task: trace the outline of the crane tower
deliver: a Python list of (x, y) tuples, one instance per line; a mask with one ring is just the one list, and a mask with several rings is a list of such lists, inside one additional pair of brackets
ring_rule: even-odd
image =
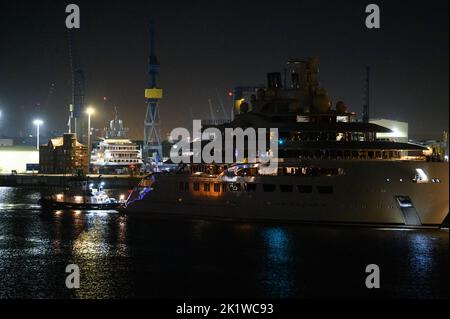
[(163, 96), (163, 90), (157, 86), (156, 80), (159, 73), (160, 66), (155, 53), (155, 27), (154, 20), (150, 19), (149, 29), (150, 39), (150, 49), (148, 69), (149, 80), (148, 83), (148, 87), (145, 91), (146, 105), (147, 107), (144, 125), (144, 158), (146, 162), (154, 161), (155, 162), (159, 162), (162, 157), (161, 135), (160, 130), (159, 107), (159, 101)]

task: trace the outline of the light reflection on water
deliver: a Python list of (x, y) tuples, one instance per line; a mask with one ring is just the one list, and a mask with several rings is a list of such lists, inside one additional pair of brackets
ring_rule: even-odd
[[(448, 231), (430, 230), (412, 230), (356, 228), (242, 223), (196, 220), (134, 218), (121, 215), (114, 211), (60, 211), (45, 213), (35, 209), (33, 200), (39, 198), (39, 192), (0, 187), (0, 206), (0, 213), (0, 297), (57, 298), (198, 297), (254, 297), (269, 298), (333, 296), (370, 297), (375, 293), (364, 288), (364, 266), (375, 261), (382, 267), (384, 289), (378, 291), (376, 296), (395, 297), (448, 297)], [(81, 272), (81, 288), (72, 292), (65, 288), (65, 267), (71, 263), (79, 264)]]
[(295, 268), (292, 264), (293, 260), (291, 245), (288, 234), (282, 227), (271, 227), (263, 231), (264, 242), (267, 246), (266, 262), (264, 262), (265, 274), (263, 281), (267, 289), (271, 291), (273, 296), (283, 298), (290, 297), (294, 297), (294, 276)]

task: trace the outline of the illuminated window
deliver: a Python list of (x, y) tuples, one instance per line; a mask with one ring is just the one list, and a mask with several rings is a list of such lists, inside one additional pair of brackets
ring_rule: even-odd
[(216, 183), (214, 185), (214, 192), (219, 193), (220, 191), (220, 184)]
[(417, 168), (414, 180), (417, 183), (428, 183), (429, 181), (429, 179), (426, 173), (421, 168)]

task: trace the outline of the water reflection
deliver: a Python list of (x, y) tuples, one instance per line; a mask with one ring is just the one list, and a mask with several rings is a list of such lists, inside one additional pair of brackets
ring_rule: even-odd
[(408, 242), (409, 244), (409, 261), (411, 270), (415, 275), (417, 280), (424, 282), (429, 281), (429, 277), (433, 271), (433, 257), (434, 253), (433, 244), (433, 238), (428, 235), (421, 233), (414, 233), (410, 238)]
[(264, 277), (263, 281), (270, 296), (284, 298), (293, 296), (294, 288), (294, 274), (293, 272), (295, 268), (292, 264), (293, 260), (291, 243), (287, 232), (282, 228), (276, 227), (272, 227), (263, 231), (262, 235), (267, 248), (264, 263)]
[[(420, 231), (414, 230), (326, 227), (190, 220), (139, 218), (123, 216), (113, 211), (87, 211), (71, 210), (46, 213), (33, 209), (27, 201), (38, 198), (39, 192), (6, 188), (0, 188), (0, 205), (12, 205), (7, 209), (0, 209), (0, 297), (43, 298), (66, 298), (199, 297), (260, 298), (328, 296), (349, 297), (369, 296), (364, 284), (364, 265), (376, 262), (382, 267), (383, 278), (381, 295), (389, 297), (448, 297), (448, 231)], [(76, 291), (65, 288), (65, 267), (72, 262), (79, 265), (81, 272), (81, 288)]]

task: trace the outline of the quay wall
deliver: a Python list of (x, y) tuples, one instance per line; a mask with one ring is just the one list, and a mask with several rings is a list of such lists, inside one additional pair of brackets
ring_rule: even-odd
[[(38, 188), (45, 188), (64, 187), (72, 176), (65, 175), (41, 174), (0, 174), (0, 186)], [(105, 182), (104, 188), (112, 189), (116, 188), (131, 189), (138, 184), (142, 177), (138, 176), (112, 175), (101, 175), (101, 181)], [(98, 179), (99, 175), (87, 175), (94, 183)]]

